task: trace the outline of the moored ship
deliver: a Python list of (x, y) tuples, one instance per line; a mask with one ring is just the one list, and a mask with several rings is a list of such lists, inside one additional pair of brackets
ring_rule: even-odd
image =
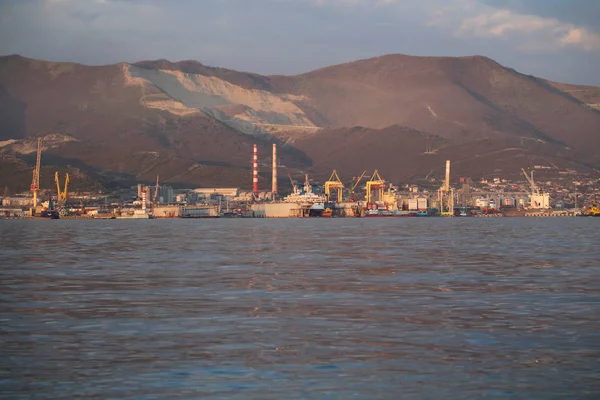
[[(313, 192), (312, 186), (309, 182), (307, 173), (305, 176), (305, 182), (301, 190), (292, 180), (293, 189), (293, 193), (285, 197), (283, 201), (287, 203), (295, 203), (299, 205), (301, 209), (307, 210), (308, 216), (328, 216), (325, 206), (326, 198), (324, 195), (317, 194)], [(326, 215), (322, 215), (325, 211)], [(330, 214), (331, 210), (329, 210)]]

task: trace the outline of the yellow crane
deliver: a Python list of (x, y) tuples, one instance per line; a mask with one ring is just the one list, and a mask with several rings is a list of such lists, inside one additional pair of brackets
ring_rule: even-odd
[(450, 186), (450, 160), (447, 160), (446, 163), (445, 179), (443, 184), (438, 190), (438, 201), (440, 209), (440, 215), (445, 216), (454, 216), (454, 190)]
[(57, 189), (57, 202), (59, 203), (63, 203), (67, 201), (67, 197), (69, 181), (69, 175), (67, 172), (65, 175), (65, 179), (64, 188), (62, 191), (61, 189), (59, 177), (59, 173), (55, 171), (55, 181)]
[[(366, 203), (369, 204), (375, 201), (379, 201), (379, 202), (383, 201), (383, 195), (385, 186), (385, 182), (381, 178), (377, 170), (375, 170), (370, 180), (366, 182)], [(375, 192), (375, 196), (373, 196), (373, 192)]]
[(62, 191), (61, 189), (59, 177), (59, 173), (55, 171), (55, 181), (57, 189), (57, 205), (56, 209), (59, 215), (64, 217), (68, 215), (68, 209), (66, 206), (67, 197), (69, 181), (69, 175), (67, 172), (65, 175), (64, 189)]
[(331, 201), (331, 190), (333, 189), (337, 191), (337, 202), (341, 202), (343, 200), (342, 193), (344, 186), (335, 169), (334, 169), (329, 179), (325, 182), (324, 187), (326, 197), (327, 201)]
[(30, 186), (30, 189), (33, 195), (33, 204), (32, 202), (33, 212), (34, 212), (37, 205), (37, 196), (39, 189), (40, 168), (41, 164), (42, 140), (41, 136), (37, 142), (37, 152), (36, 165), (33, 172), (32, 182)]

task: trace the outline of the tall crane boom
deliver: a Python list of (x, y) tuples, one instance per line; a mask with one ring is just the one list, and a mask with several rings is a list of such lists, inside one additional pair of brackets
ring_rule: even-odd
[(288, 173), (288, 176), (291, 183), (292, 184), (293, 192), (296, 193), (298, 192), (298, 188), (292, 177), (290, 173)]
[(356, 181), (350, 190), (350, 201), (356, 201), (356, 197), (354, 193), (356, 188), (357, 188), (364, 176), (366, 175), (367, 171), (368, 170), (364, 170), (362, 174), (358, 177)]
[(156, 184), (155, 190), (153, 198), (153, 204), (157, 204), (158, 193), (159, 189), (159, 175), (157, 175)]
[(454, 190), (450, 186), (450, 160), (446, 160), (446, 164), (445, 177), (444, 181), (442, 185), (438, 190), (438, 199), (440, 210), (440, 214), (443, 216), (454, 216)]
[(41, 163), (42, 141), (42, 137), (38, 138), (37, 149), (36, 165), (33, 172), (32, 182), (30, 186), (30, 189), (33, 195), (33, 208), (37, 207), (37, 194), (39, 189), (39, 185), (40, 169)]
[(68, 186), (70, 182), (69, 174), (67, 172), (65, 175), (65, 181), (63, 195), (62, 194), (63, 201), (67, 201)]
[(526, 171), (523, 168), (521, 169), (525, 177), (531, 186), (532, 192), (534, 194), (539, 194), (539, 190), (540, 191), (536, 184), (535, 184), (533, 176), (534, 171), (531, 171), (531, 175), (529, 176)]
[(55, 182), (57, 190), (57, 202), (60, 202), (61, 200), (61, 189), (59, 179), (59, 175), (58, 171), (56, 172), (55, 173)]

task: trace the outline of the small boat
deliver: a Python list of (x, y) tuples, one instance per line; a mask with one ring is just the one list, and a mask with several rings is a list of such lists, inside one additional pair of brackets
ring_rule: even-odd
[(321, 213), (321, 217), (332, 217), (332, 215), (333, 213), (331, 208), (325, 208)]

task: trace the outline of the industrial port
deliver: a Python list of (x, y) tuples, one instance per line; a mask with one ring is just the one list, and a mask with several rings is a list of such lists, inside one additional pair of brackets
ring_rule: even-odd
[[(597, 200), (600, 182), (582, 182), (592, 189), (579, 199), (578, 193), (563, 193), (561, 201), (552, 201), (549, 191), (535, 181), (534, 170), (522, 170), (526, 182), (525, 186), (511, 183), (498, 178), (477, 183), (468, 178), (457, 178), (458, 185), (452, 185), (450, 160), (446, 161), (444, 178), (425, 187), (412, 184), (396, 186), (384, 179), (378, 170), (366, 171), (351, 180), (351, 184), (344, 184), (337, 171), (333, 170), (329, 178), (321, 184), (312, 181), (307, 173), (295, 180), (291, 173), (286, 174), (292, 189), (291, 193), (280, 195), (278, 180), (277, 146), (272, 144), (271, 191), (260, 191), (258, 152), (254, 144), (252, 156), (252, 191), (245, 191), (239, 188), (203, 188), (175, 190), (167, 185), (161, 185), (157, 175), (155, 185), (139, 184), (131, 189), (109, 194), (69, 194), (70, 177), (67, 173), (62, 179), (57, 171), (55, 177), (56, 188), (43, 190), (40, 186), (39, 178), (42, 155), (42, 139), (40, 138), (29, 192), (19, 196), (2, 198), (1, 218), (46, 218), (135, 219), (168, 218), (326, 218), (350, 217), (355, 218), (410, 217), (509, 217), (600, 216)], [(46, 195), (40, 198), (41, 191)], [(568, 202), (574, 199), (574, 204)]]

